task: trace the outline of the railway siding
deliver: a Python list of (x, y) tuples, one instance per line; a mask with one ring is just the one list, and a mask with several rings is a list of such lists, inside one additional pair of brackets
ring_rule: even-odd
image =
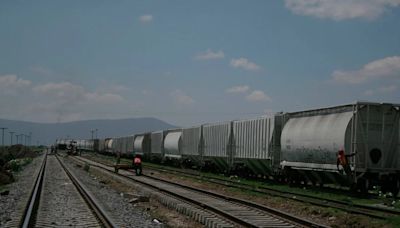
[[(323, 225), (302, 221), (305, 223), (300, 223), (298, 220), (294, 222), (293, 220), (288, 217), (284, 218), (277, 214), (271, 214), (272, 210), (268, 211), (238, 202), (233, 202), (220, 197), (212, 196), (206, 193), (202, 193), (183, 188), (183, 187), (142, 176), (140, 177), (135, 176), (130, 172), (120, 171), (124, 176), (128, 176), (136, 181), (168, 194), (178, 198), (184, 198), (184, 200), (200, 206), (207, 210), (220, 215), (238, 224), (248, 227), (275, 227), (279, 226), (283, 227), (306, 226), (310, 226), (323, 227)], [(79, 158), (79, 160), (86, 162), (94, 166), (107, 170), (111, 172), (113, 168), (103, 165), (102, 165), (86, 159)]]
[[(208, 227), (238, 227), (238, 225), (226, 220), (220, 216), (206, 210), (201, 206), (187, 203), (179, 199), (154, 190), (150, 188), (140, 185), (136, 182), (133, 182), (125, 177), (119, 175), (115, 175), (111, 167), (108, 172), (101, 168), (94, 166), (93, 165), (90, 160), (88, 160), (89, 164), (92, 164), (91, 169), (95, 169), (99, 171), (105, 173), (109, 177), (128, 185), (135, 186), (140, 188), (143, 194), (147, 195), (156, 200), (166, 207), (174, 210), (189, 217), (195, 221)], [(85, 162), (80, 159), (72, 158), (75, 162), (83, 164)]]

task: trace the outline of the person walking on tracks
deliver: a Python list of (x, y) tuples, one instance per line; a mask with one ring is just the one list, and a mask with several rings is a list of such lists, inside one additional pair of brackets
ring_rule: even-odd
[(350, 165), (348, 161), (348, 158), (354, 156), (357, 152), (347, 155), (346, 156), (343, 149), (341, 149), (338, 151), (337, 162), (337, 168), (340, 173), (339, 166), (340, 164), (343, 168), (343, 169), (347, 175), (351, 175), (352, 173)]
[(138, 176), (142, 174), (142, 160), (140, 155), (135, 155), (133, 162), (133, 166), (135, 170), (136, 174), (137, 176), (138, 174)]

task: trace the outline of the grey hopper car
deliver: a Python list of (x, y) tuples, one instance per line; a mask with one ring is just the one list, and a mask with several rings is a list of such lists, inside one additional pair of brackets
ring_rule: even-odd
[(192, 127), (183, 129), (182, 132), (182, 150), (182, 162), (189, 167), (197, 165), (202, 164), (202, 157), (204, 145), (204, 142), (202, 136), (202, 126), (195, 126), (197, 127)]
[(144, 157), (142, 158), (149, 159), (151, 150), (151, 133), (145, 133), (143, 134), (139, 134), (135, 135), (134, 142), (133, 151), (134, 155), (140, 155)]
[(222, 171), (230, 170), (232, 162), (232, 151), (230, 146), (229, 148), (230, 141), (230, 137), (232, 126), (232, 122), (222, 122), (224, 123), (208, 124), (203, 125), (203, 132), (204, 148), (202, 154), (202, 158), (205, 166), (210, 166), (210, 168), (215, 168)]
[[(308, 177), (310, 181), (323, 183), (336, 182), (354, 184), (365, 190), (373, 184), (378, 184), (391, 191), (399, 188), (400, 157), (398, 148), (399, 140), (399, 105), (384, 104), (360, 102), (360, 103), (329, 108), (292, 113), (288, 114), (288, 119), (283, 129), (281, 137), (281, 161), (282, 169), (292, 172), (288, 175)], [(349, 158), (350, 167), (352, 171), (351, 175), (342, 174), (337, 168), (337, 156), (340, 149), (344, 150), (347, 155), (356, 154)]]
[(233, 121), (233, 142), (232, 142), (234, 165), (233, 169), (243, 172), (249, 171), (256, 175), (271, 175), (277, 167), (280, 155), (279, 147), (280, 141), (280, 131), (282, 119), (282, 115), (277, 115), (275, 116), (265, 117), (247, 120)]
[(182, 131), (183, 130), (179, 129), (178, 130), (168, 131), (165, 136), (164, 141), (164, 158), (167, 159), (181, 159), (182, 155), (182, 141), (181, 139)]
[(151, 132), (151, 144), (150, 159), (152, 160), (159, 161), (163, 160), (163, 146), (164, 132), (162, 131)]

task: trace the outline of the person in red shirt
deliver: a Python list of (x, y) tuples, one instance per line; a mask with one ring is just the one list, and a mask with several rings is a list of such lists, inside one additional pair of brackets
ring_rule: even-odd
[(337, 168), (339, 171), (340, 173), (339, 166), (340, 164), (343, 168), (343, 169), (347, 175), (351, 175), (351, 170), (350, 165), (348, 161), (348, 158), (353, 156), (357, 153), (356, 152), (349, 155), (345, 155), (344, 150), (342, 149), (338, 151), (337, 162)]
[(133, 161), (133, 166), (135, 170), (136, 174), (137, 175), (141, 175), (142, 173), (142, 165), (141, 156), (139, 155), (135, 155), (135, 157)]

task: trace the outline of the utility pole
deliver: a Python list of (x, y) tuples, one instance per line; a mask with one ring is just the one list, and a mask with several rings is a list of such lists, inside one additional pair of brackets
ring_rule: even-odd
[(32, 132), (29, 132), (29, 146), (31, 146), (31, 142)]
[(98, 129), (95, 129), (95, 139), (99, 138), (98, 137), (98, 133), (97, 135)]
[(94, 141), (93, 138), (93, 134), (95, 131), (96, 130), (91, 130), (91, 136), (92, 148), (93, 150), (93, 145)]
[(9, 132), (10, 134), (10, 146), (14, 145), (13, 144), (13, 134), (16, 133), (11, 131)]
[(5, 128), (3, 127), (1, 128), (0, 128), (2, 131), (2, 150), (4, 150), (4, 130), (9, 128)]

